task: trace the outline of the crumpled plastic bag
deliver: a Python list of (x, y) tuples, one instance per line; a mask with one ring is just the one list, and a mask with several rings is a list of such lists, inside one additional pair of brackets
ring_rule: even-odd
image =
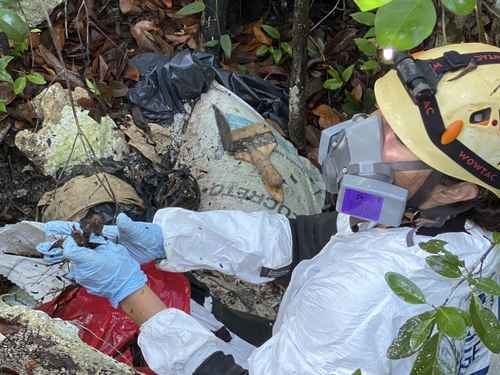
[(201, 94), (207, 91), (214, 79), (240, 97), (256, 110), (264, 117), (269, 118), (278, 123), (283, 130), (287, 131), (288, 117), (288, 95), (286, 90), (278, 88), (271, 83), (258, 77), (243, 75), (221, 69), (213, 55), (207, 53), (184, 50), (170, 58), (156, 53), (146, 53), (135, 57), (130, 62), (141, 73), (141, 79), (135, 87), (129, 90), (129, 101), (141, 108), (143, 116), (151, 121), (172, 122), (174, 114), (184, 112), (184, 103), (188, 101), (198, 99)]
[[(111, 305), (107, 299), (90, 294), (83, 288), (68, 289), (52, 301), (41, 306), (39, 310), (44, 311), (52, 317), (73, 322), (79, 329), (79, 336), (84, 342), (102, 352), (122, 362), (139, 366), (145, 364), (140, 362), (141, 357), (134, 351), (139, 350), (136, 343), (139, 327), (119, 309), (113, 309)], [(159, 271), (155, 266), (154, 261), (142, 266), (143, 271), (147, 274), (149, 287), (157, 294), (167, 307), (179, 309), (187, 313), (190, 313), (190, 284), (184, 275)]]

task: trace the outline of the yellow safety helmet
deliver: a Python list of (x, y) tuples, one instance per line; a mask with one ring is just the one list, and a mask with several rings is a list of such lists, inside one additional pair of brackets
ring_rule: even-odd
[(430, 81), (434, 81), (434, 95), (416, 99), (412, 88), (404, 78), (405, 74), (415, 78), (415, 74), (402, 69), (392, 70), (376, 82), (375, 87), (376, 100), (382, 113), (400, 140), (420, 159), (433, 168), (447, 175), (482, 186), (500, 197), (500, 48), (480, 43), (468, 43), (451, 45), (430, 50), (414, 55), (412, 60), (430, 69)]

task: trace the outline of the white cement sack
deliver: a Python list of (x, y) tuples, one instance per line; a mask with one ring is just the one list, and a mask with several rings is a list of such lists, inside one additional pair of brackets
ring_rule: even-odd
[(325, 197), (325, 187), (319, 171), (306, 159), (298, 155), (297, 150), (273, 128), (273, 132), (278, 145), (271, 156), (272, 163), (284, 179), (284, 202), (280, 203), (274, 200), (266, 189), (255, 166), (249, 163), (234, 159), (228, 152), (224, 152), (212, 105), (216, 105), (224, 114), (232, 129), (241, 128), (257, 122), (265, 122), (262, 116), (236, 95), (215, 82), (209, 91), (201, 96), (194, 108), (185, 132), (177, 162), (178, 166), (191, 166), (193, 175), (198, 181), (201, 191), (201, 210), (216, 210), (227, 209), (249, 211), (267, 210), (290, 217), (307, 214), (315, 214), (321, 212)]

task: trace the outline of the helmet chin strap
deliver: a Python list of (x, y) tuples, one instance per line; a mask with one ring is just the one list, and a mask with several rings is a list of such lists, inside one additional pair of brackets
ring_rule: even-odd
[(407, 210), (415, 214), (416, 218), (412, 221), (416, 222), (418, 227), (441, 227), (449, 220), (471, 209), (474, 205), (474, 200), (439, 206), (427, 209), (418, 209), (430, 196), (435, 187), (440, 184), (444, 179), (444, 175), (437, 171), (433, 170), (427, 178), (421, 188), (407, 201)]

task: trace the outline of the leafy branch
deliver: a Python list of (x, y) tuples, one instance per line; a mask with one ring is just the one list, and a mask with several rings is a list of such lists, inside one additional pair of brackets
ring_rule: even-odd
[[(435, 6), (433, 0), (353, 0), (363, 12), (357, 13), (351, 16), (359, 22), (369, 26), (373, 26), (373, 30), (368, 31), (374, 34), (379, 45), (383, 48), (394, 48), (400, 50), (408, 50), (417, 46), (430, 36), (437, 22), (437, 15)], [(471, 14), (476, 8), (476, 0), (441, 0), (441, 2), (446, 9), (456, 15), (463, 16)], [(376, 14), (367, 12), (376, 9)]]
[[(498, 248), (500, 244), (500, 233), (494, 233), (491, 245), (481, 257), (478, 263), (471, 270), (467, 269), (464, 261), (446, 249), (447, 241), (435, 239), (419, 244), (420, 248), (433, 255), (426, 257), (426, 264), (440, 275), (447, 278), (459, 280), (443, 303), (438, 306), (430, 305), (421, 289), (409, 279), (399, 273), (389, 272), (385, 275), (386, 281), (393, 292), (406, 303), (418, 305), (427, 304), (432, 309), (410, 318), (400, 328), (398, 334), (388, 349), (387, 358), (395, 360), (417, 355), (410, 375), (456, 374), (454, 365), (447, 363), (440, 358), (440, 346), (446, 344), (451, 345), (455, 341), (464, 339), (469, 328), (473, 328), (481, 341), (489, 350), (495, 353), (500, 353), (500, 323), (493, 313), (487, 308), (482, 306), (478, 292), (494, 296), (500, 296), (500, 285), (492, 277), (482, 277), (482, 268), (485, 260), (491, 252)], [(448, 306), (449, 301), (460, 285), (467, 283), (470, 289), (470, 305), (468, 311), (452, 306)]]

